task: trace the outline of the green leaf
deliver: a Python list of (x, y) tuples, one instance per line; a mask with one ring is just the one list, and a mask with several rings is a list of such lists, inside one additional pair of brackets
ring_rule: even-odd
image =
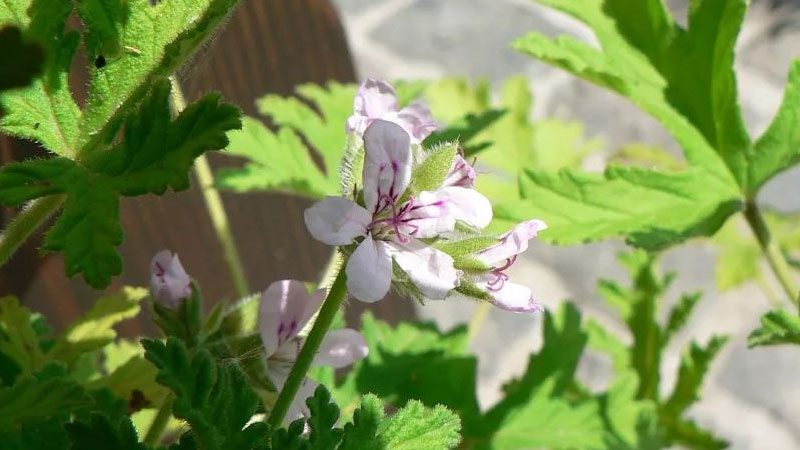
[(775, 175), (791, 167), (800, 162), (800, 127), (798, 127), (798, 117), (800, 117), (800, 60), (794, 60), (788, 78), (788, 83), (780, 109), (767, 130), (755, 143), (753, 156), (748, 169), (751, 182), (750, 188), (751, 196), (754, 196), (758, 188)]
[[(302, 85), (297, 88), (297, 95), (302, 99), (269, 95), (258, 100), (257, 105), (260, 112), (271, 119), (280, 129), (276, 132), (269, 130), (257, 119), (246, 119), (242, 131), (230, 134), (231, 143), (228, 149), (229, 153), (247, 158), (250, 162), (242, 168), (219, 171), (218, 182), (222, 186), (240, 193), (255, 189), (266, 190), (277, 190), (317, 198), (338, 193), (340, 188), (340, 176), (338, 170), (348, 142), (344, 124), (352, 112), (353, 99), (356, 93), (356, 85), (331, 82), (324, 87), (311, 84)], [(315, 161), (311, 152), (322, 160), (322, 168)]]
[(18, 298), (9, 296), (0, 299), (0, 353), (13, 361), (17, 370), (24, 375), (29, 374), (44, 366), (46, 359), (40, 346), (39, 337), (33, 327), (33, 318), (30, 310), (19, 304)]
[(200, 350), (191, 356), (182, 342), (175, 339), (168, 339), (166, 343), (154, 340), (143, 340), (142, 344), (146, 351), (146, 358), (160, 370), (157, 377), (158, 382), (170, 388), (177, 396), (173, 405), (173, 412), (176, 417), (186, 420), (192, 426), (192, 432), (204, 449), (209, 450), (233, 448), (242, 449), (256, 449), (263, 445), (268, 436), (266, 423), (256, 422), (244, 428), (260, 405), (260, 399), (250, 386), (244, 373), (234, 364), (219, 365), (206, 350)]
[(148, 290), (144, 288), (124, 287), (121, 292), (100, 298), (87, 313), (70, 326), (69, 330), (57, 342), (54, 348), (48, 353), (48, 357), (63, 361), (69, 366), (73, 365), (82, 354), (103, 348), (114, 340), (117, 335), (113, 328), (117, 323), (136, 316), (140, 310), (139, 302), (148, 296)]
[(11, 206), (42, 196), (58, 193), (68, 194), (64, 211), (46, 235), (44, 247), (48, 250), (66, 252), (65, 266), (69, 277), (81, 271), (86, 281), (95, 288), (104, 288), (122, 269), (122, 262), (115, 248), (122, 243), (123, 234), (119, 221), (119, 195), (162, 194), (168, 186), (175, 190), (189, 188), (188, 172), (195, 158), (206, 151), (224, 147), (227, 143), (225, 132), (238, 126), (238, 109), (231, 105), (221, 103), (218, 95), (208, 95), (186, 109), (172, 122), (163, 122), (169, 115), (169, 83), (165, 79), (156, 86), (137, 112), (128, 118), (125, 139), (91, 167), (80, 165), (66, 158), (56, 158), (7, 164), (0, 171), (0, 203)]
[(381, 423), (378, 433), (380, 441), (385, 442), (385, 449), (410, 450), (427, 450), (450, 449), (455, 448), (460, 442), (459, 432), (460, 428), (459, 417), (441, 405), (431, 408), (427, 408), (418, 401), (410, 401), (388, 420)]
[(704, 348), (693, 342), (689, 350), (683, 355), (679, 369), (678, 379), (672, 394), (661, 408), (661, 413), (669, 417), (678, 417), (693, 403), (699, 398), (699, 391), (702, 386), (703, 380), (711, 362), (727, 341), (727, 337), (714, 336)]
[(70, 445), (69, 439), (64, 429), (65, 422), (70, 418), (67, 414), (59, 414), (42, 421), (34, 422), (28, 422), (21, 425), (18, 430), (14, 430), (0, 431), (0, 442), (3, 442), (4, 450), (68, 450)]
[(800, 344), (800, 317), (793, 313), (783, 309), (768, 312), (760, 318), (761, 326), (750, 334), (748, 338), (748, 344), (750, 347), (771, 345), (790, 344)]
[[(424, 141), (424, 146), (431, 147), (457, 141), (469, 142), (482, 131), (490, 126), (506, 113), (502, 110), (491, 109), (477, 114), (469, 113), (459, 120), (450, 124), (446, 128), (432, 132)], [(490, 142), (478, 142), (480, 143), (470, 144), (463, 148), (465, 157), (470, 157), (480, 152), (493, 144)]]
[(145, 450), (149, 447), (139, 442), (136, 430), (128, 417), (124, 417), (114, 421), (102, 414), (92, 413), (87, 423), (82, 421), (76, 421), (65, 425), (72, 442), (71, 450), (102, 450), (111, 448), (122, 450)]
[(7, 26), (0, 29), (0, 47), (4, 52), (4, 63), (0, 70), (0, 92), (11, 89), (25, 87), (31, 84), (36, 77), (43, 71), (44, 51), (42, 47), (36, 43), (24, 41), (20, 28), (16, 26)]
[(693, 312), (694, 308), (701, 298), (701, 294), (696, 293), (694, 294), (683, 294), (679, 300), (677, 305), (671, 310), (663, 334), (662, 339), (665, 346), (669, 342), (674, 335), (684, 326)]
[(19, 377), (13, 386), (0, 389), (0, 430), (27, 423), (48, 419), (56, 415), (75, 411), (81, 407), (91, 404), (91, 400), (79, 384), (65, 375), (64, 371), (56, 366), (47, 366), (44, 370), (32, 376)]
[(129, 3), (122, 0), (76, 0), (77, 10), (87, 30), (85, 34), (85, 40), (89, 54), (98, 57), (102, 56), (106, 60), (118, 58), (123, 51), (121, 42), (123, 29), (127, 21), (126, 14), (129, 14)]
[(664, 447), (663, 439), (660, 433), (655, 401), (637, 399), (637, 388), (639, 381), (635, 372), (627, 368), (618, 373), (614, 382), (606, 394), (601, 397), (601, 405), (603, 416), (607, 421), (611, 436), (607, 437), (607, 445), (611, 448), (650, 449), (660, 449)]
[(313, 396), (308, 398), (306, 402), (311, 414), (308, 420), (308, 424), (310, 429), (309, 441), (313, 450), (334, 450), (342, 439), (343, 430), (335, 426), (339, 418), (339, 409), (336, 404), (331, 402), (331, 395), (323, 385), (319, 385), (316, 389)]
[(384, 419), (384, 409), (383, 404), (377, 396), (371, 394), (367, 394), (362, 398), (360, 407), (353, 412), (353, 421), (344, 426), (344, 432), (340, 450), (382, 450), (386, 448), (385, 444), (378, 436), (378, 430), (380, 425)]
[(701, 428), (691, 420), (680, 420), (670, 425), (668, 430), (670, 440), (676, 443), (681, 444), (691, 449), (704, 450), (720, 450), (728, 447), (728, 442), (716, 437), (710, 432)]
[(723, 291), (737, 287), (751, 280), (757, 280), (761, 275), (759, 264), (762, 256), (762, 252), (757, 243), (753, 240), (751, 231), (741, 229), (743, 225), (741, 220), (731, 220), (719, 230), (712, 240), (717, 246), (719, 250), (715, 275), (718, 288)]
[(43, 73), (29, 87), (0, 93), (0, 104), (5, 114), (0, 120), (0, 130), (14, 136), (38, 141), (51, 151), (59, 155), (73, 157), (77, 154), (76, 143), (78, 137), (81, 111), (70, 93), (68, 75), (72, 59), (80, 40), (79, 32), (65, 32), (65, 25), (72, 11), (72, 2), (64, 1), (52, 2), (28, 0), (10, 0), (0, 4), (0, 25), (14, 25), (22, 29), (25, 40), (43, 44), (46, 56)]

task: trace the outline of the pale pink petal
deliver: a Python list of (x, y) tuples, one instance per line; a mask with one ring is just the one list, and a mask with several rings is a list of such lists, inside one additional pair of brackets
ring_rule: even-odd
[(322, 341), (314, 363), (318, 365), (329, 366), (337, 369), (348, 366), (361, 359), (367, 356), (369, 349), (363, 336), (355, 330), (347, 328), (329, 331)]
[(467, 188), (474, 188), (477, 175), (475, 169), (460, 155), (456, 155), (453, 164), (447, 177), (443, 182), (442, 187), (451, 186), (457, 186)]
[(313, 396), (316, 389), (320, 384), (309, 378), (305, 378), (302, 382), (295, 397), (292, 402), (288, 410), (284, 420), (286, 425), (295, 420), (310, 417), (311, 413), (306, 403), (307, 399)]
[(396, 91), (390, 84), (385, 81), (367, 78), (360, 86), (354, 101), (354, 115), (364, 116), (368, 118), (377, 119), (382, 117), (385, 113), (396, 111), (398, 105)]
[(280, 280), (272, 283), (263, 293), (259, 310), (259, 327), (265, 351), (267, 357), (272, 356), (283, 345), (289, 343), (298, 334), (321, 305), (327, 293), (323, 290), (319, 290), (310, 295), (304, 283), (294, 280)]
[(406, 244), (395, 241), (387, 243), (387, 248), (396, 262), (423, 295), (431, 299), (444, 299), (450, 291), (459, 285), (462, 273), (454, 268), (454, 261), (452, 257), (416, 239), (411, 239)]
[(380, 300), (389, 292), (392, 276), (392, 264), (390, 256), (386, 253), (386, 246), (383, 242), (373, 240), (369, 234), (358, 246), (350, 257), (346, 267), (347, 285), (350, 295), (361, 301), (368, 302), (375, 302)]
[(539, 232), (547, 228), (547, 226), (542, 220), (530, 220), (517, 225), (509, 232), (500, 238), (500, 242), (496, 245), (479, 253), (478, 256), (482, 261), (490, 265), (506, 259), (508, 259), (525, 251), (528, 247), (528, 241), (536, 237)]
[(507, 280), (492, 286), (488, 285), (488, 280), (491, 275), (487, 275), (487, 282), (478, 284), (492, 296), (492, 303), (496, 306), (502, 309), (514, 312), (525, 313), (535, 312), (544, 310), (543, 306), (534, 299), (531, 290), (524, 286), (507, 281)]
[(410, 182), (412, 157), (409, 135), (397, 124), (383, 120), (376, 120), (367, 129), (364, 134), (365, 158), (362, 183), (366, 208), (370, 213), (374, 214), (390, 208), (392, 202), (397, 200), (404, 192)]
[(417, 228), (413, 235), (419, 238), (434, 237), (445, 232), (453, 231), (456, 219), (478, 228), (485, 228), (492, 220), (492, 205), (482, 194), (474, 190), (461, 187), (449, 186), (431, 192), (427, 191), (422, 192), (405, 218), (414, 219), (407, 223)]
[(397, 122), (408, 132), (411, 137), (412, 142), (416, 144), (420, 143), (438, 128), (429, 108), (421, 102), (415, 101), (398, 112), (397, 117)]
[(150, 280), (150, 286), (151, 294), (156, 301), (165, 306), (171, 308), (177, 307), (182, 301), (191, 295), (191, 280), (181, 264), (177, 254), (174, 254), (168, 250), (163, 250), (155, 254), (151, 261), (150, 268), (151, 275)]
[(328, 245), (346, 245), (351, 243), (355, 237), (365, 234), (368, 226), (372, 219), (371, 214), (361, 206), (343, 197), (327, 197), (305, 210), (304, 216), (307, 229), (314, 238)]

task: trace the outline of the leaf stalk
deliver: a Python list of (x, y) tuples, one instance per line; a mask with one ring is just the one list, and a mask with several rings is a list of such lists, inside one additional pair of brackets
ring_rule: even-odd
[(60, 208), (66, 199), (66, 195), (58, 194), (36, 199), (28, 203), (23, 210), (14, 217), (0, 236), (0, 266), (5, 265), (22, 244), (50, 217)]

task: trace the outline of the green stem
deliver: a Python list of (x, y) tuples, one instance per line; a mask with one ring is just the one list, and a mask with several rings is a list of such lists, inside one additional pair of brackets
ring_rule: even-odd
[(10, 222), (0, 236), (0, 266), (5, 265), (19, 247), (64, 203), (66, 196), (61, 194), (36, 199), (28, 203)]
[(143, 442), (147, 445), (154, 446), (158, 444), (172, 414), (173, 394), (170, 393), (165, 396), (164, 401), (159, 409), (150, 426), (146, 434)]
[[(230, 226), (230, 222), (220, 195), (214, 184), (214, 178), (208, 161), (204, 153), (195, 159), (195, 171), (211, 221), (222, 249), (225, 261), (238, 296), (243, 299), (250, 293), (241, 259)], [(172, 77), (172, 106), (177, 114), (186, 107), (186, 102), (181, 88), (175, 77)]]
[(491, 303), (485, 302), (481, 302), (472, 316), (468, 325), (467, 332), (468, 343), (472, 343), (480, 332), (485, 324), (492, 307)]
[(780, 249), (771, 239), (768, 227), (755, 202), (748, 202), (744, 211), (744, 215), (754, 234), (775, 275), (789, 298), (800, 307), (800, 290), (794, 280), (789, 266)]
[(282, 424), (286, 414), (302, 383), (337, 312), (347, 296), (345, 269), (340, 269), (338, 274), (320, 310), (316, 320), (306, 339), (297, 359), (290, 372), (279, 394), (268, 420), (269, 424), (277, 428)]

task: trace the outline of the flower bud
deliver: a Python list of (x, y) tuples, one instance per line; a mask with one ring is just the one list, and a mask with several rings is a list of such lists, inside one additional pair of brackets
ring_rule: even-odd
[(185, 299), (191, 296), (191, 280), (181, 264), (178, 255), (168, 250), (162, 250), (155, 255), (152, 260), (150, 266), (151, 277), (150, 280), (150, 288), (152, 297), (162, 305), (171, 308), (176, 308)]
[(443, 186), (455, 186), (467, 188), (474, 188), (475, 185), (476, 173), (473, 167), (460, 155), (456, 155), (450, 170), (442, 185)]

